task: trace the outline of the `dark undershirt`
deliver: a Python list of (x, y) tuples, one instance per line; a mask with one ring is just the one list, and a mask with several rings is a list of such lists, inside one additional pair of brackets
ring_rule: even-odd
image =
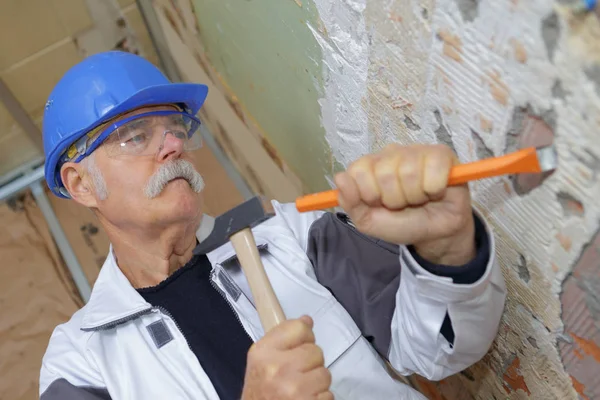
[(211, 264), (205, 255), (192, 257), (188, 264), (178, 270), (157, 286), (137, 290), (145, 300), (154, 306), (166, 309), (178, 326), (215, 388), (221, 400), (236, 400), (240, 398), (243, 386), (247, 352), (253, 342), (222, 295), (213, 287), (210, 281)]
[[(220, 398), (224, 400), (240, 398), (243, 385), (246, 363), (246, 354), (253, 342), (224, 298), (212, 285), (210, 281), (211, 264), (205, 255), (193, 256), (188, 264), (178, 270), (157, 286), (137, 290), (142, 297), (153, 306), (166, 309), (175, 321), (215, 388)], [(471, 262), (462, 267), (455, 267), (433, 264), (423, 259), (410, 247), (411, 254), (422, 267), (435, 275), (451, 277), (454, 283), (461, 284), (475, 283), (484, 273), (490, 256), (489, 239), (483, 225), (479, 219), (475, 218), (475, 235), (477, 255)], [(442, 334), (452, 345), (455, 339), (450, 318), (447, 314), (441, 329)]]

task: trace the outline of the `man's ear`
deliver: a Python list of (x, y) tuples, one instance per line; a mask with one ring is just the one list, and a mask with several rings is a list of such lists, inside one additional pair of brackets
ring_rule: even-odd
[(85, 166), (80, 163), (68, 162), (63, 164), (60, 171), (61, 178), (64, 186), (67, 190), (73, 200), (89, 208), (93, 208), (97, 206), (97, 201), (93, 184), (85, 167)]

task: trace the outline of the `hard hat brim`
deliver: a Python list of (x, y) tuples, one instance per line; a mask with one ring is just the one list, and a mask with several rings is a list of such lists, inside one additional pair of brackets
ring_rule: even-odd
[(169, 83), (171, 84), (159, 85), (146, 88), (139, 91), (107, 112), (99, 123), (102, 123), (120, 115), (143, 107), (155, 105), (177, 104), (184, 103), (189, 109), (191, 114), (196, 115), (204, 103), (208, 93), (208, 87), (203, 84), (181, 83)]

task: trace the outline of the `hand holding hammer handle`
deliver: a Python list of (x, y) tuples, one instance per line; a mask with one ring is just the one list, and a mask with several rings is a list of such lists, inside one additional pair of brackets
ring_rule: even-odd
[(257, 310), (265, 333), (277, 325), (285, 320), (285, 315), (269, 281), (260, 257), (254, 237), (250, 228), (246, 228), (237, 232), (229, 238), (237, 254), (240, 264), (247, 279), (253, 296), (255, 301)]

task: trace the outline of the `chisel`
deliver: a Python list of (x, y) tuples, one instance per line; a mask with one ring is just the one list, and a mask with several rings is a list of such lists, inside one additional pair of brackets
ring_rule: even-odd
[[(504, 155), (457, 165), (452, 168), (449, 177), (448, 186), (460, 185), (471, 181), (508, 174), (539, 173), (547, 172), (555, 169), (557, 165), (557, 155), (553, 145), (541, 147), (529, 147)], [(297, 198), (295, 203), (298, 211), (304, 212), (329, 208), (338, 206), (338, 189), (331, 190), (308, 195)]]

